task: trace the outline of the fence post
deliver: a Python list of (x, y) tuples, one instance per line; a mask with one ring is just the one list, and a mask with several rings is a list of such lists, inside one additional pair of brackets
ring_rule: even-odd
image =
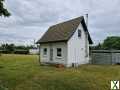
[(113, 64), (113, 61), (112, 50), (110, 50), (111, 54), (111, 64)]
[(93, 64), (93, 55), (92, 50), (90, 50), (89, 57), (89, 63), (92, 64)]

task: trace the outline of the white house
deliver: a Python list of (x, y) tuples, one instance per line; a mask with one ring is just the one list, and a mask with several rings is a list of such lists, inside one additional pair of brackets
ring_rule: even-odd
[(62, 64), (66, 66), (66, 67), (77, 66), (81, 64), (85, 64), (89, 63), (89, 44), (90, 44), (94, 43), (92, 41), (89, 33), (83, 16), (67, 21), (51, 26), (48, 30), (37, 43), (40, 44), (40, 60), (42, 64)]

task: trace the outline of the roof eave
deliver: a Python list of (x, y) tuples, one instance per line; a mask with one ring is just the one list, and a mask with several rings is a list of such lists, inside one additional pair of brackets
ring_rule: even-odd
[(93, 44), (93, 42), (91, 38), (90, 33), (89, 34), (88, 29), (85, 23), (84, 17), (83, 20), (82, 19), (81, 23), (85, 29), (85, 30), (88, 34), (88, 36), (89, 44)]
[(54, 43), (63, 42), (67, 42), (69, 40), (60, 40), (56, 41), (48, 41), (44, 42), (40, 41), (42, 42), (37, 42), (37, 44), (41, 44)]

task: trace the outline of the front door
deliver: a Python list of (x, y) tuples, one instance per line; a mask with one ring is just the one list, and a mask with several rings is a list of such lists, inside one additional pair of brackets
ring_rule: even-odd
[(50, 47), (50, 61), (53, 61), (53, 49), (54, 48)]

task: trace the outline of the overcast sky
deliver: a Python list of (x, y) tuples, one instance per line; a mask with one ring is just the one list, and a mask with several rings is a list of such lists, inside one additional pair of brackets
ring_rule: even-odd
[(33, 43), (34, 39), (37, 40), (41, 37), (48, 28), (50, 26), (57, 23), (68, 20), (74, 18), (78, 17), (87, 13), (89, 14), (88, 25), (89, 23), (88, 28), (94, 43), (102, 42), (107, 36), (116, 36), (114, 35), (120, 36), (120, 0), (74, 0), (75, 1), (71, 0), (6, 0), (5, 4), (9, 11), (9, 12), (13, 15), (8, 18), (0, 17), (0, 43), (4, 43), (6, 42), (20, 44), (29, 44)]

